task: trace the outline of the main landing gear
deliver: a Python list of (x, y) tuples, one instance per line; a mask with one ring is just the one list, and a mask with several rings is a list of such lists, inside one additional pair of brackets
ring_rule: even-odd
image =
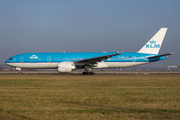
[(87, 70), (83, 72), (82, 75), (94, 75), (94, 72), (91, 72), (91, 70), (89, 66), (84, 66), (84, 69)]
[(94, 72), (88, 72), (86, 71), (81, 74), (83, 75), (94, 75)]

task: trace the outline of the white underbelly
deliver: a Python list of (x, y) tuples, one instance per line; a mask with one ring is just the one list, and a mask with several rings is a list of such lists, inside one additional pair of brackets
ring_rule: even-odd
[(50, 69), (57, 68), (57, 64), (59, 63), (7, 63), (7, 65), (8, 65), (19, 68), (24, 68), (37, 69), (43, 69), (47, 68)]
[[(36, 69), (53, 69), (58, 67), (58, 63), (5, 63), (8, 65), (19, 68), (23, 68)], [(135, 66), (150, 63), (148, 62), (104, 62), (102, 63), (106, 65), (102, 66), (98, 66), (92, 68), (122, 68)]]
[(103, 62), (110, 68), (122, 68), (135, 66), (149, 63), (150, 62)]

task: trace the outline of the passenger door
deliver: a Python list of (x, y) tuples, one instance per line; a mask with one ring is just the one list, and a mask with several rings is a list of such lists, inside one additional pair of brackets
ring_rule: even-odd
[(20, 62), (23, 63), (24, 61), (24, 57), (22, 55), (20, 58)]
[(47, 58), (47, 62), (51, 62), (51, 56), (48, 56)]

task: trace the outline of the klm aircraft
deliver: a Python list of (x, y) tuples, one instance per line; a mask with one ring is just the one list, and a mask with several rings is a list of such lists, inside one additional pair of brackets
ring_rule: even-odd
[(29, 68), (30, 69), (56, 69), (60, 72), (69, 72), (73, 71), (77, 69), (85, 69), (85, 71), (81, 74), (86, 75), (92, 75), (95, 73), (90, 70), (98, 68), (122, 68), (135, 66), (149, 63), (167, 59), (169, 55), (172, 55), (173, 53), (162, 54), (158, 54), (162, 44), (165, 35), (167, 30), (167, 28), (161, 28), (141, 49), (137, 52), (101, 52), (79, 53), (28, 53), (20, 54), (10, 57), (5, 63), (10, 66), (15, 67), (16, 67), (16, 69), (20, 71), (19, 74), (22, 74), (21, 69), (25, 68), (25, 69)]

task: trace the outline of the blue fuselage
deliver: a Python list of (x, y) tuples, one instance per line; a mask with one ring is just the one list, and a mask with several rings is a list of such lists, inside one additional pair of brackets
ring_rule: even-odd
[[(25, 65), (24, 67), (22, 65), (23, 64), (27, 63), (33, 65), (32, 63), (44, 63), (49, 64), (65, 62), (73, 62), (75, 63), (80, 60), (91, 58), (108, 55), (112, 54), (116, 54), (118, 52), (96, 52), (90, 53), (90, 52), (88, 53), (26, 53), (13, 56), (6, 61), (5, 63), (9, 65), (14, 67), (28, 68), (39, 68), (37, 67), (29, 67)], [(126, 67), (125, 62), (127, 65), (127, 67), (144, 64), (146, 63), (153, 62), (161, 60), (168, 59), (164, 56), (160, 57), (151, 59), (146, 59), (149, 57), (157, 55), (158, 54), (150, 54), (140, 53), (128, 52), (124, 52), (112, 57), (106, 60), (101, 61), (110, 65), (107, 66), (109, 67), (115, 67), (115, 65), (114, 64), (123, 63), (125, 64), (123, 65), (117, 65), (117, 67)], [(50, 68), (57, 68), (57, 65), (53, 65), (53, 67), (51, 66)], [(127, 64), (131, 62), (133, 63), (133, 65), (129, 64)], [(48, 68), (48, 65), (47, 67), (43, 66), (42, 68)], [(76, 65), (80, 68), (81, 65)], [(110, 63), (113, 63), (113, 64), (112, 66), (111, 65)], [(16, 64), (17, 63), (19, 64)], [(20, 64), (21, 63), (21, 66)]]

